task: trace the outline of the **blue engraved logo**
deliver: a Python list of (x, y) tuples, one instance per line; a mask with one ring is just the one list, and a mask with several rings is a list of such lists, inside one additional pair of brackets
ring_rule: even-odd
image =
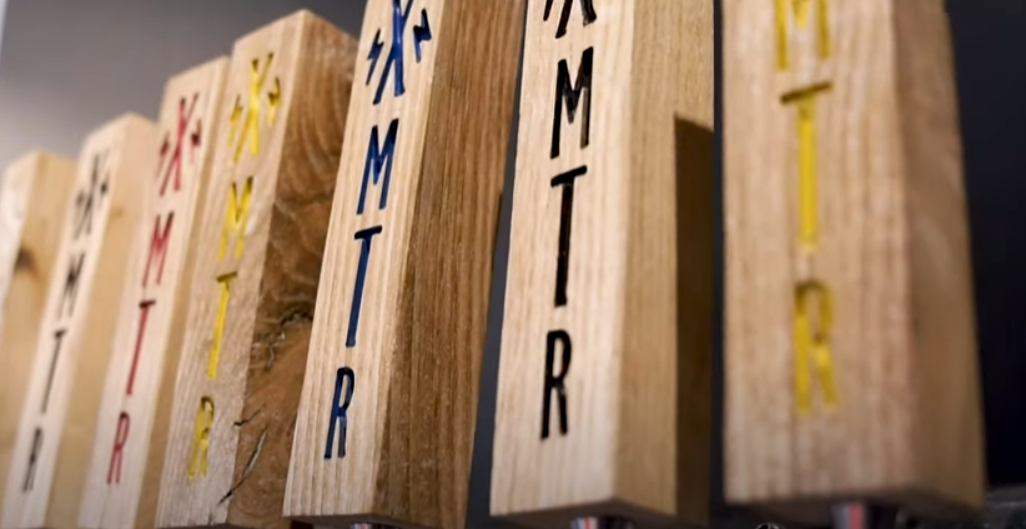
[[(409, 18), (414, 0), (406, 0), (405, 10), (401, 4), (402, 0), (392, 0), (392, 37), (390, 46), (378, 84), (374, 100), (374, 106), (381, 102), (391, 72), (392, 73), (394, 97), (400, 97), (405, 94), (404, 59), (404, 49)], [(412, 33), (416, 61), (420, 64), (423, 54), (423, 43), (432, 40), (432, 35), (427, 10), (422, 8), (420, 15), (420, 23), (413, 26)], [(380, 28), (375, 35), (374, 42), (366, 60), (370, 61), (370, 66), (365, 84), (369, 86), (373, 78), (384, 47), (384, 43), (381, 38), (381, 32)]]

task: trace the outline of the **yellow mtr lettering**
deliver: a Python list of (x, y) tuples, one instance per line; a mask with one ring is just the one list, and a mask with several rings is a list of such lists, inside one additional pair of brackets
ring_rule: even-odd
[(213, 380), (217, 378), (217, 371), (222, 344), (227, 313), (230, 297), (230, 289), (231, 283), (237, 276), (237, 272), (232, 272), (218, 277), (217, 280), (220, 286), (220, 294), (217, 312), (215, 319), (215, 328), (208, 360), (208, 366), (207, 375), (208, 379)]
[[(795, 291), (793, 332), (795, 401), (798, 413), (805, 415), (813, 410), (813, 375), (822, 393), (823, 401), (828, 411), (836, 409), (839, 401), (831, 344), (833, 325), (833, 304), (829, 288), (818, 280), (810, 280), (798, 284)], [(797, 109), (798, 161), (798, 219), (799, 243), (805, 258), (811, 258), (819, 249), (820, 236), (819, 219), (817, 122), (816, 115), (817, 96), (831, 90), (831, 85), (828, 81), (784, 94), (781, 99), (783, 105), (794, 105)]]
[(790, 53), (789, 48), (790, 26), (789, 21), (792, 15), (797, 28), (803, 31), (807, 29), (811, 18), (811, 12), (815, 3), (816, 13), (817, 51), (820, 60), (829, 58), (831, 51), (831, 45), (830, 22), (828, 8), (828, 0), (775, 0), (777, 49), (777, 65), (779, 70), (784, 71), (790, 69)]
[(218, 256), (218, 262), (226, 257), (230, 239), (233, 235), (236, 241), (234, 257), (238, 260), (242, 255), (245, 239), (245, 229), (252, 200), (253, 176), (246, 178), (241, 198), (238, 194), (237, 184), (233, 182), (228, 189), (228, 196), (224, 223)]
[[(833, 309), (830, 293), (826, 286), (817, 281), (809, 281), (798, 285), (796, 290), (794, 327), (795, 367), (795, 393), (796, 403), (799, 413), (808, 414), (812, 409), (812, 387), (810, 371), (813, 367), (818, 380), (826, 407), (830, 410), (836, 409), (839, 399), (836, 385), (831, 346), (831, 336), (833, 324)], [(817, 301), (818, 312), (813, 312), (812, 304)]]
[[(238, 183), (233, 182), (229, 185), (224, 222), (218, 253), (218, 262), (223, 261), (227, 257), (231, 238), (235, 239), (234, 259), (241, 258), (245, 242), (245, 232), (252, 202), (253, 176), (246, 179), (240, 196)], [(207, 475), (207, 464), (210, 441), (210, 433), (214, 420), (215, 409), (213, 400), (209, 397), (203, 396), (196, 416), (188, 475), (188, 480)], [(211, 381), (217, 379), (217, 371), (223, 343), (229, 305), (232, 281), (238, 276), (238, 272), (230, 272), (216, 277), (219, 288), (219, 296), (208, 360), (207, 377)], [(237, 116), (233, 112), (232, 121), (233, 135), (237, 125)], [(247, 118), (247, 128), (250, 126)]]
[(831, 83), (823, 83), (788, 93), (781, 98), (785, 105), (796, 104), (798, 111), (797, 127), (799, 148), (799, 229), (802, 248), (808, 252), (813, 252), (817, 248), (819, 235), (818, 218), (819, 213), (817, 175), (817, 139), (816, 116), (816, 96), (831, 89)]
[(188, 477), (190, 481), (198, 475), (205, 477), (207, 473), (207, 466), (210, 432), (214, 419), (214, 402), (208, 397), (202, 397), (196, 418)]

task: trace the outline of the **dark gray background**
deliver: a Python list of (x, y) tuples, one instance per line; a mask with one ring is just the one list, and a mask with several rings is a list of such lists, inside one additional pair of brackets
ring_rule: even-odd
[(949, 0), (954, 35), (970, 215), (977, 308), (977, 322), (986, 411), (988, 468), (992, 484), (1026, 483), (1026, 0)]
[[(307, 7), (353, 34), (359, 32), (365, 0), (9, 0), (0, 57), (0, 167), (28, 149), (40, 147), (74, 157), (84, 134), (119, 113), (133, 111), (155, 118), (164, 82), (170, 75), (215, 56), (228, 53), (235, 38), (296, 9)], [(954, 34), (971, 222), (981, 364), (986, 407), (988, 463), (991, 482), (996, 485), (1026, 482), (1026, 243), (1026, 0), (948, 0)], [(470, 512), (472, 526), (488, 525), (488, 488), (493, 414), (507, 248), (510, 206), (508, 192), (504, 200), (489, 329), (485, 353)], [(724, 517), (720, 476), (718, 469), (713, 477), (715, 512)], [(719, 468), (720, 451), (714, 447), (715, 468)], [(507, 190), (512, 187), (512, 169), (507, 176)]]

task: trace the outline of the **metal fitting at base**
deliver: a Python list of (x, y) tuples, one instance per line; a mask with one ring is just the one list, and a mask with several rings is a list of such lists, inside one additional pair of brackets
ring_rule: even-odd
[(570, 524), (570, 529), (634, 529), (634, 525), (631, 521), (624, 518), (608, 516), (591, 516), (587, 517), (578, 517), (573, 519)]
[(399, 529), (392, 526), (382, 524), (370, 523), (355, 523), (350, 526), (350, 529)]
[(871, 506), (864, 502), (858, 501), (835, 503), (831, 509), (833, 525), (834, 529), (896, 529), (899, 513), (897, 509), (890, 507)]

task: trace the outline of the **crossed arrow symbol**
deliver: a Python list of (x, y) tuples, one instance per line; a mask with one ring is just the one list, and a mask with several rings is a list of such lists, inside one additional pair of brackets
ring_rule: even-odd
[[(182, 155), (183, 145), (200, 94), (197, 93), (193, 95), (191, 103), (186, 108), (186, 98), (181, 98), (179, 103), (177, 132), (175, 134), (173, 152), (171, 145), (171, 131), (167, 132), (160, 151), (161, 162), (158, 168), (158, 179), (160, 175), (160, 167), (164, 167), (164, 162), (170, 150), (171, 152), (170, 160), (166, 167), (160, 190), (160, 197), (165, 194), (173, 170), (174, 173), (174, 191), (179, 191), (181, 187)], [(195, 162), (195, 152), (201, 144), (202, 120), (197, 118), (195, 131), (189, 135), (188, 139), (190, 146), (190, 161)]]

